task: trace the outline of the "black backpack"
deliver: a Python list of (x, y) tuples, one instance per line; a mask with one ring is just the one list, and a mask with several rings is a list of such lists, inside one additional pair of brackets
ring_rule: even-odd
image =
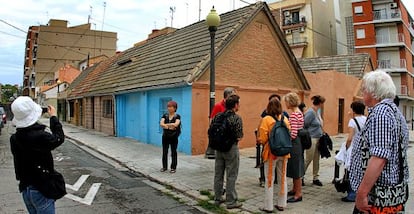
[(281, 120), (276, 120), (278, 119), (274, 118), (276, 121), (270, 133), (269, 139), (269, 143), (272, 154), (276, 155), (277, 156), (283, 156), (289, 154), (292, 150), (292, 144), (291, 139), (290, 132), (284, 121), (284, 117), (282, 114)]
[(214, 118), (208, 129), (209, 145), (212, 149), (223, 152), (228, 152), (231, 148), (235, 142), (233, 135), (231, 131), (228, 119), (230, 115), (228, 115), (230, 114), (226, 112), (224, 113), (218, 113)]

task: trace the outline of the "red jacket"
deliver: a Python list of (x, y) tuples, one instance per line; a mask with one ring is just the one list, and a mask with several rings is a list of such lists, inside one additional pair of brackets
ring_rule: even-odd
[(216, 103), (211, 113), (210, 118), (211, 119), (213, 119), (218, 113), (223, 112), (226, 110), (225, 103), (225, 99), (224, 99), (220, 102)]

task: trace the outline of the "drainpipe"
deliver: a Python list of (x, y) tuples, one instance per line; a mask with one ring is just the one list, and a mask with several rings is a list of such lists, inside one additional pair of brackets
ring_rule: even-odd
[(114, 136), (117, 136), (116, 129), (117, 125), (116, 120), (116, 114), (117, 116), (116, 111), (117, 113), (116, 108), (116, 99), (115, 99), (116, 97), (114, 93), (112, 96), (113, 100), (113, 104), (112, 102), (113, 106), (113, 132)]

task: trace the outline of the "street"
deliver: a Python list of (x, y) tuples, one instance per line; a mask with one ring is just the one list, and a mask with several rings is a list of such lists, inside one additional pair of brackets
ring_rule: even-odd
[[(80, 213), (84, 214), (91, 213), (171, 213), (203, 213), (194, 207), (188, 206), (152, 187), (149, 180), (138, 174), (129, 171), (109, 159), (104, 161), (88, 153), (73, 143), (66, 140), (64, 144), (54, 151), (55, 164), (55, 168), (64, 175), (66, 181), (68, 194), (63, 198), (56, 202), (56, 213)], [(2, 131), (0, 138), (0, 213), (4, 214), (23, 213), (27, 212), (20, 194), (18, 191), (18, 183), (15, 178), (12, 156), (10, 150), (9, 139), (14, 130), (9, 122)]]

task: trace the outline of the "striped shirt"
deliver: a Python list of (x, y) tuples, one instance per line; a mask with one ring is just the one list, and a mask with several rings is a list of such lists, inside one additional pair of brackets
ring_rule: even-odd
[[(367, 163), (362, 160), (367, 159), (371, 156), (375, 156), (387, 160), (386, 164), (377, 181), (377, 184), (384, 185), (394, 185), (399, 183), (399, 170), (400, 172), (398, 153), (399, 140), (402, 136), (402, 152), (404, 163), (404, 179), (407, 180), (409, 175), (406, 155), (409, 137), (407, 124), (404, 117), (397, 107), (391, 99), (384, 99), (372, 108), (368, 109), (369, 113), (365, 126), (354, 138), (352, 143), (353, 145), (351, 166), (350, 169), (350, 176), (351, 186), (353, 190), (357, 190), (362, 181)], [(363, 148), (365, 147), (369, 148), (365, 158), (363, 158)]]
[(298, 132), (298, 130), (302, 129), (304, 126), (304, 117), (302, 113), (303, 112), (292, 112), (290, 116), (289, 115), (289, 120), (291, 128), (291, 137), (292, 139), (296, 139)]

